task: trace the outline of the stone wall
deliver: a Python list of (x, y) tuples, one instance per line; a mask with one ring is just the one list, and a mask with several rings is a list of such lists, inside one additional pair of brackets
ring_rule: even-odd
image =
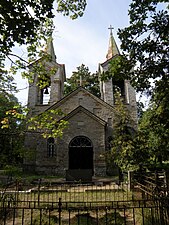
[(85, 136), (91, 140), (93, 145), (93, 153), (94, 167), (94, 171), (95, 175), (105, 175), (106, 172), (105, 165), (104, 155), (105, 151), (105, 126), (95, 119), (84, 113), (84, 112), (80, 111), (80, 112), (74, 115), (68, 120), (69, 124), (68, 128), (65, 131), (62, 138), (56, 140), (56, 150), (55, 148), (56, 153), (54, 157), (48, 157), (47, 152), (47, 140), (41, 138), (38, 142), (36, 152), (37, 152), (36, 157), (36, 172), (43, 174), (43, 173), (47, 174), (51, 174), (64, 175), (65, 177), (66, 170), (69, 169), (69, 161), (68, 157), (69, 153), (69, 144), (72, 139), (77, 136)]

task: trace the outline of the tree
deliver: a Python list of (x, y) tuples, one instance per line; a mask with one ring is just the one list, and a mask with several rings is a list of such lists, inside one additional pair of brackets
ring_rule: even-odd
[[(110, 67), (110, 71), (109, 76), (113, 76), (115, 79), (118, 78), (119, 74), (125, 79), (129, 79), (132, 84), (136, 89), (138, 91), (145, 91), (153, 96), (154, 91), (162, 91), (166, 93), (168, 92), (168, 85), (165, 80), (168, 80), (169, 72), (169, 66), (168, 68), (169, 60), (169, 32), (168, 28), (169, 22), (168, 1), (166, 0), (133, 0), (129, 7), (130, 25), (123, 29), (119, 30), (118, 35), (121, 41), (121, 48), (123, 51), (121, 55), (116, 59), (111, 62)], [(163, 87), (163, 90), (160, 88)]]
[(115, 94), (115, 111), (114, 126), (111, 144), (111, 149), (107, 153), (106, 157), (109, 163), (109, 165), (113, 165), (114, 163), (123, 171), (134, 169), (137, 169), (143, 166), (143, 161), (145, 164), (145, 158), (147, 158), (147, 154), (144, 147), (142, 150), (141, 147), (143, 143), (140, 146), (141, 139), (139, 142), (139, 133), (136, 127), (137, 126), (132, 119), (128, 110), (126, 106), (124, 105), (123, 100), (121, 97), (120, 92), (116, 91)]
[(168, 150), (168, 142), (169, 108), (167, 103), (169, 100), (169, 43), (169, 28), (168, 30), (169, 21), (168, 0), (133, 0), (129, 9), (130, 25), (123, 29), (119, 30), (118, 34), (121, 41), (121, 49), (123, 50), (122, 54), (110, 63), (110, 71), (107, 77), (112, 77), (117, 80), (119, 76), (124, 79), (128, 79), (138, 92), (146, 92), (151, 98), (151, 102), (150, 107), (144, 115), (140, 122), (138, 133), (135, 139), (140, 143), (136, 147), (140, 152), (144, 146), (145, 150), (141, 152), (148, 156), (144, 158), (147, 165), (162, 163), (162, 161), (167, 160)]
[[(43, 51), (39, 51), (47, 40), (52, 34), (54, 28), (52, 20), (55, 14), (54, 5), (55, 1), (53, 0), (49, 1), (45, 0), (35, 0), (29, 1), (21, 0), (17, 1), (13, 0), (5, 1), (7, 0), (1, 0), (0, 4), (0, 58), (1, 76), (3, 76), (4, 70), (4, 62), (7, 57), (12, 63), (14, 67), (11, 69), (12, 77), (18, 69), (27, 69), (29, 64), (37, 60), (37, 58), (43, 57), (45, 55)], [(56, 11), (63, 14), (65, 16), (70, 16), (71, 19), (75, 19), (80, 16), (82, 16), (86, 6), (86, 0), (56, 0)], [(27, 49), (28, 60), (24, 60), (21, 56), (18, 55), (13, 52), (13, 48), (16, 44), (21, 45), (25, 45)], [(30, 74), (24, 73), (23, 75), (30, 79), (31, 79)]]
[[(41, 39), (41, 37), (46, 35), (46, 26), (49, 20), (53, 18), (55, 13), (53, 8), (54, 0), (46, 1), (48, 0), (33, 0), (29, 1), (21, 0), (18, 1), (12, 0), (9, 1), (3, 0), (0, 3), (0, 29), (1, 33), (0, 38), (0, 52), (7, 55), (11, 52), (11, 48), (17, 43), (21, 45), (24, 44), (30, 44), (34, 43), (39, 39)], [(75, 0), (65, 0), (67, 1), (60, 0), (56, 0), (57, 4), (57, 12), (60, 12), (67, 16), (69, 16), (73, 19), (83, 15), (83, 12), (86, 6), (86, 0), (79, 1)]]
[[(148, 90), (146, 91), (153, 91), (152, 82), (152, 78), (156, 87), (158, 87), (158, 83), (157, 80), (161, 80), (169, 75), (169, 70), (168, 66), (169, 60), (169, 56), (168, 52), (169, 48), (169, 32), (168, 28), (169, 20), (169, 13), (167, 9), (168, 5), (166, 0), (133, 0), (130, 6), (129, 12), (130, 20), (130, 26), (118, 31), (120, 32), (118, 34), (122, 43), (121, 47), (124, 53), (125, 58), (129, 66), (128, 74), (132, 83), (138, 91)], [(132, 72), (131, 68), (135, 68)]]
[(130, 170), (134, 170), (151, 169), (149, 170), (160, 168), (164, 168), (162, 161), (168, 161), (168, 136), (165, 137), (166, 141), (164, 144), (162, 136), (165, 135), (168, 130), (164, 132), (164, 129), (161, 127), (152, 125), (154, 122), (153, 118), (154, 114), (154, 110), (153, 106), (145, 111), (141, 117), (139, 121), (139, 125), (134, 124), (132, 119), (118, 92), (116, 92), (115, 95), (116, 99), (115, 106), (115, 114), (113, 134), (111, 144), (111, 149), (107, 153), (106, 157), (111, 167), (114, 163), (123, 171)]
[(9, 118), (6, 114), (7, 111), (12, 110), (11, 113), (13, 112), (13, 114), (17, 107), (17, 109), (19, 113), (23, 113), (21, 111), (21, 107), (17, 100), (12, 94), (8, 94), (4, 92), (0, 92), (0, 115), (1, 127), (7, 125), (8, 125), (9, 129), (0, 129), (0, 167), (1, 169), (4, 165), (11, 164), (19, 164), (23, 161), (22, 160), (24, 133), (24, 124), (21, 122), (23, 121), (13, 117)]
[(81, 66), (77, 67), (77, 71), (75, 71), (73, 72), (71, 77), (67, 79), (67, 81), (65, 85), (64, 93), (67, 94), (79, 87), (80, 85), (93, 94), (98, 97), (100, 97), (99, 83), (98, 76), (97, 74), (92, 74), (89, 72), (89, 68), (82, 64)]
[[(140, 135), (144, 136), (146, 145), (148, 146), (149, 154), (149, 163), (146, 165), (150, 168), (162, 168), (166, 166), (166, 163), (169, 159), (169, 139), (168, 141), (169, 130), (165, 123), (159, 120), (158, 115), (158, 111), (161, 109), (156, 110), (156, 106), (153, 102), (149, 107), (143, 114), (142, 118), (140, 120), (139, 127)], [(161, 114), (160, 112), (160, 116), (161, 118)]]

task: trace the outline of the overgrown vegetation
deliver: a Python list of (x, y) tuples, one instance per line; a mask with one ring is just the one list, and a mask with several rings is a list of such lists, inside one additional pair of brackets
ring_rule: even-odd
[[(124, 136), (124, 124), (121, 124), (121, 128), (117, 128), (117, 132), (119, 136), (116, 142), (113, 144), (117, 147), (112, 149), (115, 155), (117, 164), (122, 167), (125, 167), (125, 159), (131, 164), (151, 169), (157, 169), (166, 167), (166, 163), (169, 159), (169, 138), (168, 140), (169, 132), (169, 109), (168, 105), (169, 97), (169, 65), (169, 31), (168, 27), (169, 21), (168, 1), (164, 0), (144, 0), (133, 0), (130, 5), (129, 12), (130, 23), (129, 26), (123, 29), (119, 30), (118, 34), (122, 44), (121, 45), (122, 52), (121, 56), (114, 58), (110, 64), (110, 69), (108, 74), (107, 72), (107, 79), (112, 77), (115, 81), (121, 78), (129, 80), (138, 93), (146, 94), (151, 99), (148, 108), (141, 110), (138, 130), (133, 134), (128, 136), (126, 130)], [(118, 157), (119, 152), (123, 153)], [(122, 129), (120, 133), (118, 131)]]
[[(18, 102), (14, 95), (7, 92), (0, 92), (0, 119), (1, 123), (0, 127), (8, 127), (8, 129), (0, 129), (0, 168), (1, 168), (5, 165), (13, 164), (18, 165), (22, 163), (23, 150), (24, 130), (25, 125), (22, 120), (23, 119), (13, 117), (13, 114), (16, 109), (18, 109), (19, 114), (22, 114), (22, 108), (20, 104)], [(10, 109), (12, 115), (9, 120), (7, 113)]]

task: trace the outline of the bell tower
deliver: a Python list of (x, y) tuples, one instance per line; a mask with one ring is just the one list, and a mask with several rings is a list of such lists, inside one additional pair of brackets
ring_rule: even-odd
[[(116, 57), (120, 55), (120, 53), (114, 38), (113, 35), (113, 31), (112, 33), (113, 28), (111, 25), (108, 29), (110, 30), (110, 34), (109, 41), (108, 50), (106, 56), (106, 61), (100, 64), (99, 65), (99, 70), (100, 78), (105, 72), (105, 74), (108, 73), (109, 68), (109, 64), (111, 60), (112, 60)], [(100, 81), (100, 88), (101, 96), (102, 100), (103, 100), (109, 104), (112, 105), (114, 104), (113, 87), (113, 83), (112, 78), (109, 79), (104, 81)]]
[[(49, 38), (45, 49), (43, 53), (44, 53), (45, 57), (42, 56), (42, 57), (31, 64), (29, 66), (30, 74), (32, 74), (32, 82), (29, 82), (28, 103), (28, 107), (33, 110), (42, 112), (44, 110), (51, 105), (59, 101), (63, 96), (64, 87), (64, 83), (66, 79), (65, 69), (65, 65), (57, 63), (52, 38)], [(42, 87), (40, 84), (43, 83), (44, 81), (46, 85)]]
[[(128, 107), (133, 114), (133, 118), (137, 118), (137, 113), (136, 94), (134, 89), (131, 85), (129, 80), (126, 80), (121, 78), (114, 80), (110, 75), (110, 79), (104, 80), (102, 81), (100, 78), (100, 85), (101, 99), (107, 103), (113, 106), (115, 105), (114, 93), (114, 89), (117, 88), (121, 92), (121, 96), (123, 99), (124, 104)], [(113, 28), (111, 25), (108, 29), (110, 30), (110, 34), (109, 41), (108, 50), (106, 56), (106, 61), (102, 63), (99, 64), (99, 75), (101, 78), (104, 74), (109, 73), (109, 68), (110, 62), (120, 55), (120, 52), (113, 36), (113, 31), (112, 33)]]

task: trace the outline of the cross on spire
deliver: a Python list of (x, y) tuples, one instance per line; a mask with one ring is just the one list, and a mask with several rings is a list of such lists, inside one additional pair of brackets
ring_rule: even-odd
[(111, 24), (109, 28), (108, 28), (110, 31), (109, 44), (108, 48), (108, 52), (106, 56), (107, 60), (110, 59), (115, 56), (120, 54), (114, 38), (113, 36), (113, 32), (111, 31), (114, 29)]
[(114, 29), (111, 24), (109, 28), (108, 28), (110, 31), (110, 35), (112, 35), (112, 30)]

